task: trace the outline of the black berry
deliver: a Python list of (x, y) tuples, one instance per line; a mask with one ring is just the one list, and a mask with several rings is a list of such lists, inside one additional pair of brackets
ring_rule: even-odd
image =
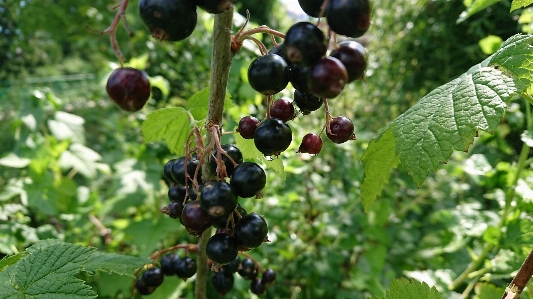
[(329, 4), (328, 4), (326, 16), (328, 24), (331, 30), (338, 34), (356, 38), (361, 36), (369, 29), (371, 22), (371, 4), (369, 0), (330, 0)]
[(232, 177), (231, 176), (230, 184), (234, 189), (236, 194), (241, 197), (246, 198), (253, 197), (266, 186), (266, 174), (262, 168), (258, 164), (251, 162), (244, 162), (236, 167)]
[(251, 213), (242, 217), (239, 221), (235, 226), (234, 231), (234, 235), (239, 245), (246, 248), (255, 248), (261, 245), (264, 241), (267, 235), (268, 231), (267, 224), (263, 217), (262, 217), (256, 213)]
[(156, 267), (157, 268), (150, 268), (145, 271), (142, 275), (142, 279), (145, 285), (149, 287), (157, 287), (159, 286), (163, 283), (164, 275), (161, 269)]
[(151, 91), (151, 87), (146, 74), (142, 71), (129, 67), (125, 67), (116, 69), (112, 72), (106, 84), (106, 91), (110, 98), (122, 109), (126, 111), (133, 112), (139, 111), (145, 105), (149, 98)]
[(186, 279), (191, 277), (195, 274), (197, 270), (197, 266), (196, 261), (192, 258), (188, 256), (175, 260), (177, 261), (174, 264), (174, 270), (177, 276), (183, 279)]
[(293, 104), (292, 106), (292, 102), (284, 98), (280, 98), (273, 103), (270, 109), (270, 116), (282, 120), (283, 122), (287, 122), (295, 117), (295, 110)]
[(163, 274), (168, 276), (175, 275), (174, 265), (177, 260), (178, 258), (179, 260), (179, 256), (175, 254), (167, 254), (162, 257), (160, 264), (161, 262), (161, 270)]
[(258, 57), (253, 60), (248, 69), (248, 81), (253, 89), (265, 95), (272, 95), (278, 93), (286, 87), (289, 81), (289, 69), (287, 64), (281, 56), (274, 54), (268, 54)]
[(252, 280), (250, 287), (250, 291), (255, 294), (258, 295), (264, 294), (266, 290), (266, 286), (262, 281), (261, 279), (255, 278), (256, 279)]
[(242, 260), (240, 268), (238, 271), (239, 275), (245, 279), (249, 279), (249, 280), (253, 279), (258, 276), (257, 275), (257, 266), (253, 260), (249, 258), (246, 258)]
[[(231, 144), (223, 144), (221, 147), (231, 158), (235, 163), (239, 164), (243, 162), (243, 157), (240, 151), (235, 145)], [(221, 153), (221, 158), (226, 170), (227, 176), (231, 176), (235, 167), (228, 157)], [(212, 153), (209, 159), (210, 164), (209, 164), (213, 172), (216, 172), (217, 164), (216, 160), (218, 156), (218, 150), (219, 149), (215, 148)]]
[(197, 0), (197, 5), (204, 10), (212, 14), (219, 14), (232, 8), (233, 6), (233, 0)]
[(368, 54), (365, 48), (359, 43), (355, 41), (344, 41), (339, 43), (339, 47), (331, 52), (329, 55), (338, 59), (339, 59), (346, 68), (348, 73), (348, 83), (358, 79), (362, 79), (368, 63)]
[(319, 109), (323, 104), (323, 99), (315, 95), (310, 93), (306, 94), (301, 92), (297, 89), (294, 94), (294, 102), (298, 107), (302, 113), (302, 114), (306, 115), (310, 113)]
[(146, 286), (142, 278), (142, 276), (141, 276), (137, 278), (135, 285), (135, 287), (137, 291), (140, 295), (149, 295), (153, 293), (156, 289), (156, 287), (152, 287)]
[(214, 217), (220, 217), (225, 215), (229, 215), (235, 209), (237, 205), (237, 196), (232, 186), (224, 181), (217, 181), (206, 184), (202, 190), (200, 200), (201, 207), (206, 211), (209, 216)]
[(218, 263), (222, 265), (228, 264), (234, 261), (238, 254), (238, 246), (237, 242), (234, 237), (228, 234), (224, 233), (217, 233), (212, 236), (208, 241), (206, 247), (206, 253), (209, 258), (213, 261)]
[(188, 202), (184, 207), (181, 218), (179, 219), (189, 233), (193, 236), (199, 237), (202, 233), (206, 229), (210, 227), (213, 221), (207, 212), (201, 208), (200, 200), (196, 200)]
[(212, 284), (215, 289), (221, 296), (225, 296), (232, 288), (234, 284), (234, 277), (232, 273), (227, 273), (224, 271), (220, 271), (216, 273), (215, 273), (211, 280)]
[(340, 94), (348, 80), (348, 74), (346, 68), (341, 61), (333, 57), (327, 57), (322, 59), (312, 66), (310, 72), (310, 91), (320, 97), (329, 98), (333, 98)]
[(349, 140), (355, 140), (356, 138), (354, 132), (354, 126), (351, 120), (343, 116), (339, 116), (334, 118), (330, 123), (330, 127), (331, 133), (326, 131), (327, 137), (333, 142), (339, 144), (343, 143)]
[[(219, 217), (213, 218), (213, 221), (212, 226), (219, 229), (233, 228), (230, 222), (228, 225), (228, 220), (230, 215), (233, 215), (233, 223), (237, 223), (239, 219), (238, 215), (243, 216), (247, 214), (246, 210), (238, 203), (237, 204), (236, 211), (240, 214), (238, 214), (234, 211), (232, 214)], [(226, 226), (231, 225), (228, 227)]]
[(322, 31), (312, 23), (306, 22), (300, 22), (291, 26), (287, 32), (285, 37), (283, 49), (284, 51), (284, 56), (290, 64), (295, 64), (305, 66), (309, 66), (314, 64), (326, 54), (327, 46), (325, 37)]
[(254, 142), (257, 149), (266, 156), (277, 155), (282, 152), (288, 148), (292, 140), (292, 132), (290, 128), (287, 124), (280, 120), (275, 118), (270, 118), (262, 122), (257, 128), (254, 135)]
[(239, 256), (235, 256), (237, 257), (231, 262), (227, 264), (223, 265), (222, 270), (226, 273), (236, 273), (239, 269), (239, 265), (241, 264), (241, 260)]
[(272, 269), (268, 268), (270, 269), (263, 270), (265, 271), (262, 273), (261, 279), (262, 283), (267, 284), (272, 283), (275, 281), (276, 277), (276, 272)]
[(163, 175), (166, 180), (173, 184), (177, 184), (176, 183), (172, 177), (171, 173), (171, 169), (173, 164), (177, 159), (171, 159), (165, 164), (163, 172)]
[(158, 40), (177, 41), (183, 40), (191, 35), (195, 28), (197, 20), (197, 14), (196, 7), (192, 1), (188, 0), (141, 0), (139, 8), (141, 18), (151, 32), (153, 37)]

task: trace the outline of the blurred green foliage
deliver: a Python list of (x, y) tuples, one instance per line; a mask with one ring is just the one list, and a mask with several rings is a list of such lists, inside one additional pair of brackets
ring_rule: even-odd
[[(517, 183), (515, 205), (503, 231), (494, 230), (505, 202), (505, 191), (510, 188), (523, 132), (527, 130), (526, 107), (520, 100), (510, 104), (504, 120), (492, 134), (482, 133), (466, 153), (457, 153), (418, 189), (407, 173), (396, 169), (381, 196), (370, 212), (363, 214), (359, 186), (364, 174), (360, 159), (369, 142), (381, 128), (431, 90), (457, 76), (486, 57), (478, 43), (490, 34), (504, 39), (522, 30), (529, 33), (531, 8), (508, 13), (511, 1), (501, 1), (456, 25), (464, 6), (461, 1), (375, 0), (373, 26), (361, 40), (371, 56), (365, 82), (355, 82), (339, 97), (330, 101), (332, 113), (341, 113), (354, 121), (358, 141), (336, 146), (326, 139), (320, 156), (295, 155), (300, 140), (307, 132), (319, 132), (323, 125), (324, 108), (290, 122), (294, 133), (292, 146), (281, 157), (287, 174), (285, 182), (270, 169), (263, 200), (241, 199), (244, 209), (263, 214), (268, 221), (270, 242), (249, 253), (278, 274), (277, 282), (267, 290), (266, 298), (367, 298), (372, 294), (382, 297), (392, 279), (405, 276), (423, 280), (437, 287), (445, 298), (457, 298), (471, 284), (475, 286), (467, 297), (488, 299), (493, 292), (501, 292), (533, 246), (531, 235), (533, 200), (531, 160)], [(0, 254), (11, 255), (42, 239), (51, 238), (97, 247), (102, 250), (146, 257), (154, 251), (182, 243), (195, 243), (178, 222), (161, 214), (160, 208), (166, 205), (168, 187), (161, 178), (162, 166), (173, 156), (163, 143), (143, 143), (140, 127), (150, 112), (158, 108), (184, 106), (187, 98), (208, 85), (212, 16), (201, 13), (197, 27), (191, 38), (179, 43), (160, 43), (153, 40), (137, 15), (136, 1), (132, 1), (126, 16), (135, 37), (130, 38), (120, 26), (117, 38), (127, 61), (145, 70), (153, 78), (164, 79), (145, 108), (135, 115), (122, 112), (107, 99), (103, 89), (108, 73), (118, 65), (107, 36), (96, 34), (86, 28), (100, 31), (108, 27), (115, 13), (106, 9), (110, 2), (100, 0), (28, 1), (0, 0), (0, 181)], [(230, 132), (243, 115), (264, 116), (263, 99), (247, 85), (246, 68), (257, 53), (245, 46), (235, 57), (231, 68), (229, 91), (236, 106), (227, 111), (224, 128)], [(129, 298), (131, 278), (99, 273), (95, 278), (85, 277), (102, 298)], [(289, 23), (280, 4), (266, 1), (265, 11), (253, 12), (264, 5), (249, 4), (253, 23), (285, 27)], [(452, 293), (447, 288), (486, 243), (498, 244), (484, 262), (483, 268)], [(185, 282), (171, 276), (152, 297), (157, 298), (193, 298), (192, 279)], [(226, 298), (252, 298), (248, 282), (236, 275), (235, 287)], [(65, 75), (90, 74), (67, 81)], [(208, 283), (208, 298), (218, 297)], [(112, 230), (108, 237), (100, 228), (100, 224)], [(235, 29), (242, 24), (243, 18), (235, 18)], [(290, 88), (279, 96), (293, 97)], [(222, 141), (236, 142), (231, 134)], [(522, 298), (533, 298), (529, 289)]]

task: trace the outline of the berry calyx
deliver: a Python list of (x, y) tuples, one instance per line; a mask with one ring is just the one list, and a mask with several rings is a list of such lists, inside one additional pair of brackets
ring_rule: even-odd
[(276, 118), (269, 118), (262, 122), (257, 128), (254, 135), (254, 143), (257, 149), (266, 156), (278, 155), (282, 152), (288, 148), (292, 140), (292, 132), (290, 128), (287, 124), (280, 120)]
[(308, 133), (303, 137), (302, 142), (297, 152), (300, 153), (318, 154), (321, 150), (323, 142), (319, 135), (318, 135), (314, 133)]
[(344, 116), (340, 116), (332, 119), (330, 123), (330, 132), (326, 131), (327, 137), (333, 142), (339, 144), (343, 143), (349, 140), (355, 140), (356, 138), (354, 132), (354, 126), (351, 120)]
[(131, 67), (117, 68), (112, 72), (106, 84), (106, 91), (110, 98), (123, 110), (131, 112), (136, 112), (143, 108), (150, 96), (151, 90), (151, 86), (147, 76), (144, 72)]

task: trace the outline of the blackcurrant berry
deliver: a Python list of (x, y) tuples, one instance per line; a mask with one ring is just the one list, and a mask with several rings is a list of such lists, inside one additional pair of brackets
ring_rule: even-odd
[[(193, 156), (187, 157), (181, 157), (174, 162), (171, 169), (171, 174), (175, 181), (184, 186), (186, 181), (186, 171), (190, 178), (189, 181), (190, 183), (192, 178), (193, 179), (197, 168), (200, 162), (198, 159), (196, 154), (191, 155)], [(201, 183), (201, 179), (198, 175), (197, 179), (199, 183)]]
[[(235, 163), (239, 164), (243, 162), (243, 158), (242, 154), (238, 148), (234, 145), (230, 144), (225, 144), (221, 146), (224, 151), (228, 154)], [(235, 167), (228, 157), (222, 153), (221, 155), (222, 161), (225, 166), (227, 175), (231, 176)], [(215, 148), (212, 153), (209, 159), (211, 170), (215, 173), (217, 166), (216, 160), (218, 156), (218, 149)]]
[(277, 155), (279, 154), (288, 148), (292, 140), (292, 132), (290, 128), (287, 124), (280, 120), (275, 118), (270, 118), (263, 121), (257, 128), (254, 135), (254, 142), (257, 149), (262, 153), (267, 156)]
[(369, 0), (330, 0), (328, 5), (326, 14), (327, 22), (331, 30), (338, 34), (356, 38), (361, 36), (369, 29), (371, 22), (371, 8), (372, 6)]
[(310, 67), (306, 66), (291, 65), (290, 68), (289, 79), (293, 87), (303, 93), (310, 93), (309, 83), (310, 71)]
[(252, 139), (254, 138), (254, 134), (259, 124), (260, 123), (258, 119), (252, 116), (246, 116), (240, 119), (237, 130), (244, 139)]
[(215, 182), (211, 182), (206, 184), (202, 190), (200, 200), (201, 207), (206, 211), (209, 216), (214, 217), (220, 217), (225, 215), (229, 215), (235, 209), (237, 205), (237, 196), (232, 186), (224, 181), (217, 181)]
[(325, 0), (298, 0), (300, 6), (304, 12), (310, 16), (317, 18), (320, 16), (321, 8), (324, 1)]
[(317, 154), (321, 151), (322, 145), (323, 143), (321, 137), (316, 134), (312, 133), (308, 133), (303, 137), (302, 142), (298, 150), (298, 153), (302, 153)]
[(256, 279), (252, 280), (250, 287), (250, 291), (255, 294), (258, 295), (264, 294), (266, 290), (266, 286), (262, 281), (261, 279), (255, 278)]
[(167, 254), (162, 257), (161, 262), (161, 270), (163, 274), (168, 276), (175, 275), (174, 265), (177, 260), (178, 258), (179, 260), (179, 256), (175, 254)]
[(268, 51), (268, 54), (275, 54), (281, 56), (283, 59), (283, 43), (281, 43), (276, 46), (275, 46)]
[(246, 258), (242, 260), (240, 268), (238, 271), (239, 275), (245, 279), (249, 279), (250, 280), (256, 278), (258, 273), (257, 268), (257, 266), (253, 260), (249, 258)]
[(174, 264), (174, 270), (177, 276), (185, 280), (186, 279), (191, 277), (195, 274), (197, 270), (197, 266), (196, 261), (192, 258), (188, 256), (175, 260), (177, 261)]
[(161, 269), (156, 267), (154, 268), (150, 268), (145, 271), (142, 275), (142, 279), (145, 285), (149, 287), (157, 287), (161, 285), (163, 283), (164, 275)]
[(166, 214), (170, 217), (174, 219), (179, 218), (181, 217), (183, 210), (184, 207), (182, 202), (180, 201), (171, 201), (167, 206), (167, 207), (162, 209), (162, 212)]
[(213, 218), (213, 222), (212, 226), (219, 229), (233, 228), (230, 222), (228, 225), (228, 220), (230, 215), (233, 215), (233, 223), (237, 223), (239, 219), (239, 215), (241, 217), (247, 214), (246, 210), (238, 203), (237, 202), (236, 212), (237, 210), (238, 214), (234, 211), (232, 214), (219, 217)]
[(253, 89), (265, 95), (272, 95), (278, 93), (286, 87), (289, 81), (289, 68), (286, 62), (281, 56), (274, 54), (268, 54), (258, 57), (253, 60), (248, 69), (248, 81)]
[(137, 278), (135, 285), (135, 287), (137, 291), (140, 295), (149, 295), (153, 293), (156, 289), (156, 287), (152, 287), (146, 286), (142, 278), (142, 276), (141, 276)]
[(217, 233), (212, 236), (208, 241), (206, 247), (206, 253), (209, 258), (213, 261), (218, 263), (222, 265), (228, 264), (234, 261), (238, 254), (238, 246), (237, 242), (234, 237), (228, 234), (222, 233)]
[(182, 185), (175, 185), (170, 187), (168, 192), (168, 196), (171, 201), (177, 201), (181, 202), (185, 201), (186, 193), (186, 187)]
[(112, 72), (106, 84), (106, 91), (110, 98), (122, 109), (126, 111), (133, 112), (139, 111), (145, 105), (149, 98), (151, 91), (151, 86), (147, 76), (144, 72), (131, 67), (117, 68)]
[(177, 41), (185, 39), (191, 35), (195, 28), (197, 20), (197, 14), (196, 7), (192, 1), (188, 0), (141, 0), (139, 8), (141, 18), (151, 32), (153, 37), (158, 40)]
[(261, 281), (265, 284), (273, 283), (275, 281), (276, 277), (276, 272), (272, 269), (269, 268), (269, 269), (264, 270), (261, 277)]
[(232, 8), (234, 0), (197, 0), (197, 5), (204, 10), (212, 14), (219, 14)]
[(304, 116), (310, 113), (319, 109), (323, 104), (323, 99), (313, 94), (309, 93), (310, 94), (305, 94), (299, 91), (300, 90), (295, 90), (294, 97), (294, 102), (298, 107)]
[(351, 120), (343, 116), (339, 116), (334, 118), (330, 123), (330, 127), (331, 133), (326, 131), (327, 137), (333, 142), (339, 144), (343, 143), (349, 140), (355, 140), (356, 138), (354, 132), (354, 126)]
[(221, 296), (225, 296), (232, 288), (234, 284), (234, 278), (233, 274), (229, 273), (227, 273), (224, 271), (220, 271), (216, 273), (215, 273), (213, 277), (212, 278), (212, 284), (215, 289)]
[(236, 167), (232, 177), (231, 176), (230, 184), (234, 189), (236, 194), (241, 197), (246, 198), (253, 197), (266, 186), (266, 175), (264, 171), (258, 164), (251, 162), (244, 162)]
[(171, 169), (173, 164), (177, 159), (171, 159), (165, 164), (163, 172), (163, 175), (166, 180), (173, 184), (177, 184), (176, 183), (172, 177), (171, 173)]
[(210, 227), (213, 221), (207, 212), (201, 208), (200, 200), (189, 201), (184, 207), (180, 220), (183, 225), (189, 233), (193, 236), (199, 237), (202, 233), (206, 229)]
[(323, 57), (326, 53), (327, 49), (327, 45), (325, 37), (322, 31), (312, 23), (306, 22), (300, 22), (291, 26), (287, 32), (285, 37), (283, 51), (284, 49), (284, 57), (288, 63), (306, 66), (311, 66)]
[(327, 57), (322, 59), (312, 66), (310, 72), (310, 91), (320, 97), (329, 98), (333, 98), (340, 94), (348, 80), (348, 74), (344, 65), (337, 58), (331, 57)]
[(241, 260), (239, 256), (235, 256), (237, 257), (231, 262), (225, 265), (223, 265), (222, 270), (223, 271), (226, 273), (236, 273), (239, 269), (239, 265), (241, 264)]
[(295, 110), (293, 104), (292, 106), (292, 102), (287, 99), (283, 98), (280, 98), (273, 103), (270, 109), (270, 116), (281, 120), (284, 122), (291, 120), (295, 117)]
[(239, 221), (235, 226), (234, 231), (234, 235), (239, 245), (246, 248), (255, 248), (261, 245), (264, 241), (267, 236), (268, 230), (267, 224), (263, 217), (258, 214), (254, 212), (242, 217)]
[(358, 79), (362, 79), (368, 63), (368, 54), (365, 48), (359, 43), (355, 41), (344, 41), (339, 43), (339, 47), (331, 52), (329, 56), (339, 59), (343, 64), (346, 68), (348, 73), (348, 83)]

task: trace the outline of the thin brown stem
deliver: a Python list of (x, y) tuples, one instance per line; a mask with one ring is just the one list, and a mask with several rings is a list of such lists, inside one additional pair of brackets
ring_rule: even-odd
[(504, 299), (512, 299), (519, 298), (522, 292), (529, 281), (533, 274), (533, 249), (529, 254), (516, 275), (505, 291), (501, 298)]

